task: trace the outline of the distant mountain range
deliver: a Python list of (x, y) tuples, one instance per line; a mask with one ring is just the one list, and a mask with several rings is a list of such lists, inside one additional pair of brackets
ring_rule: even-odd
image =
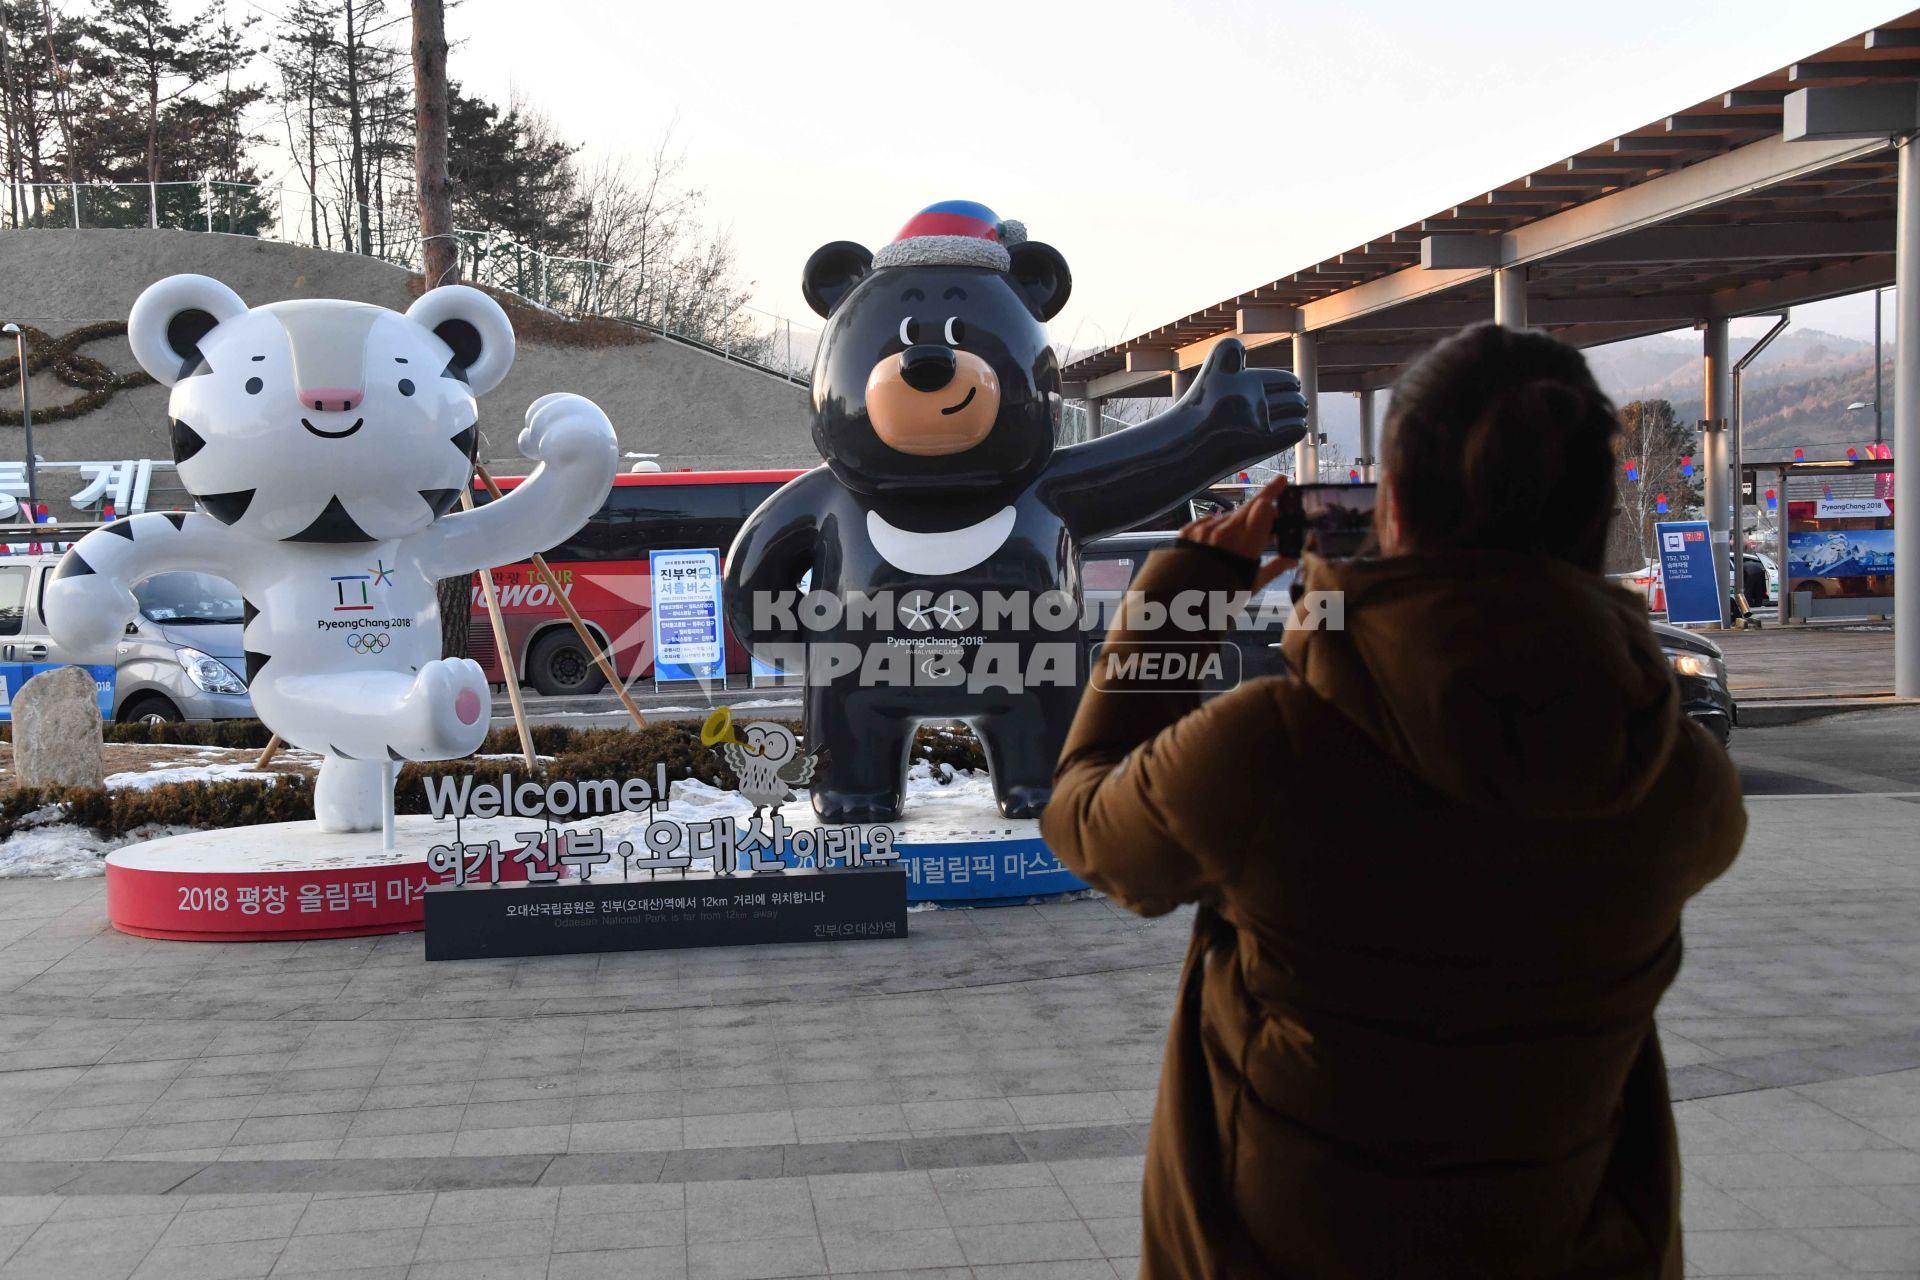
[[(1816, 330), (1788, 329), (1768, 347), (1743, 376), (1744, 421), (1742, 450), (1749, 462), (1789, 457), (1794, 447), (1804, 448), (1808, 458), (1842, 457), (1848, 445), (1864, 446), (1874, 438), (1872, 408), (1848, 412), (1847, 404), (1874, 400), (1870, 343)], [(1671, 401), (1680, 422), (1696, 422), (1703, 413), (1702, 375), (1699, 337), (1691, 333), (1653, 336), (1588, 349), (1586, 355), (1602, 387), (1621, 405), (1637, 399), (1663, 398)], [(1352, 395), (1328, 394), (1320, 398), (1321, 425), (1343, 457), (1352, 457), (1358, 449), (1358, 406)], [(1883, 371), (1887, 434), (1891, 435), (1892, 374), (1890, 341)], [(1730, 341), (1731, 359), (1736, 360), (1753, 345), (1750, 337)]]
[[(1870, 443), (1874, 430), (1872, 344), (1819, 331), (1787, 329), (1743, 375), (1743, 452), (1750, 461), (1788, 456), (1794, 447), (1804, 448), (1809, 458), (1841, 456), (1847, 446)], [(1621, 404), (1638, 399), (1669, 399), (1680, 422), (1697, 421), (1703, 413), (1702, 375), (1699, 340), (1694, 336), (1669, 334), (1591, 348), (1586, 355), (1603, 387)], [(1891, 432), (1892, 376), (1890, 356), (1882, 371), (1886, 430)], [(1752, 344), (1751, 338), (1731, 341), (1731, 358), (1736, 361)], [(1850, 403), (1870, 406), (1849, 412)]]

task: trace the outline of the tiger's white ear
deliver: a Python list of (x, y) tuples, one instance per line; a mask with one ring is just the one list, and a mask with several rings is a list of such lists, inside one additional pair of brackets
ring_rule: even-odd
[(128, 337), (134, 355), (141, 367), (161, 384), (171, 386), (195, 370), (202, 360), (198, 344), (219, 324), (246, 314), (248, 307), (235, 291), (209, 276), (182, 274), (165, 278), (147, 287), (138, 297), (128, 319)]
[(485, 293), (467, 286), (447, 285), (428, 290), (408, 308), (407, 317), (426, 328), (445, 342), (453, 354), (449, 370), (464, 378), (477, 396), (497, 387), (511, 368), (516, 348), (511, 324), (503, 309)]

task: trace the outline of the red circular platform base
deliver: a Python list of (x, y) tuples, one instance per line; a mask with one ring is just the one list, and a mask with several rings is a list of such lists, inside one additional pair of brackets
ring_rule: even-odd
[[(403, 816), (396, 823), (396, 849), (382, 850), (380, 833), (326, 833), (311, 822), (281, 823), (184, 834), (127, 846), (106, 858), (107, 906), (110, 923), (121, 932), (149, 938), (194, 941), (272, 941), (356, 936), (413, 931), (422, 928), (424, 890), (440, 879), (425, 865), (428, 848), (453, 838), (453, 825), (421, 816)], [(468, 822), (468, 838), (492, 839), (491, 823)], [(528, 825), (508, 821), (501, 828)]]

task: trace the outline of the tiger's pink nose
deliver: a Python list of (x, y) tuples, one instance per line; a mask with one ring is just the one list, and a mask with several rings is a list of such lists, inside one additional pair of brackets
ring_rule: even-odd
[(298, 395), (302, 406), (324, 411), (351, 411), (361, 404), (364, 394), (361, 388), (320, 387), (299, 389)]

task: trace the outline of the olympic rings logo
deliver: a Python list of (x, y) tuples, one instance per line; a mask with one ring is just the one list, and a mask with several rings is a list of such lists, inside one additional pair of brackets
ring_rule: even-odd
[(365, 634), (356, 632), (347, 637), (347, 645), (353, 652), (361, 654), (376, 654), (388, 646), (391, 640), (387, 632)]

